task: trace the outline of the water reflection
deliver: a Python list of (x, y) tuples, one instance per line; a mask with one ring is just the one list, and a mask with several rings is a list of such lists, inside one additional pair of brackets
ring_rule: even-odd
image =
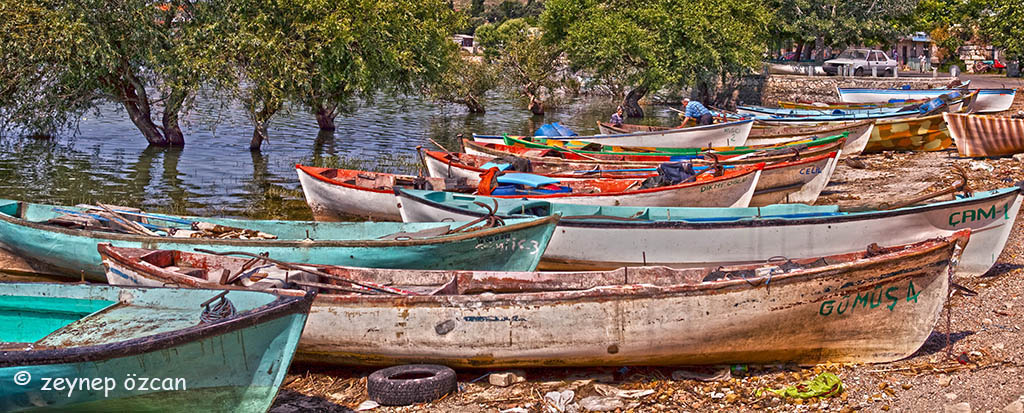
[[(313, 118), (300, 108), (292, 108), (273, 120), (269, 130), (271, 140), (262, 153), (254, 155), (247, 150), (251, 127), (238, 107), (200, 98), (193, 112), (184, 117), (187, 145), (183, 148), (149, 148), (137, 130), (116, 107), (104, 107), (80, 121), (77, 135), (48, 140), (13, 137), (0, 137), (0, 197), (58, 204), (106, 202), (168, 213), (302, 219), (310, 218), (293, 168), (296, 163), (326, 163), (416, 173), (416, 145), (433, 148), (430, 138), (452, 150), (459, 148), (457, 134), (486, 133), (530, 134), (543, 123), (559, 122), (583, 134), (597, 133), (596, 121), (605, 119), (616, 105), (607, 99), (579, 100), (551, 110), (545, 117), (533, 117), (516, 102), (495, 95), (487, 100), (487, 114), (470, 114), (462, 107), (436, 104), (416, 97), (379, 97), (371, 104), (360, 105), (339, 118), (337, 133), (319, 132)], [(675, 116), (661, 106), (646, 109), (653, 116), (644, 123), (669, 124)]]

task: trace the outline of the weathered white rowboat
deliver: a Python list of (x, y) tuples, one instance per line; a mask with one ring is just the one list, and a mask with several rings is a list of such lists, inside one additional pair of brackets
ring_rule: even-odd
[[(853, 88), (838, 88), (838, 93), (841, 101), (847, 103), (863, 103), (886, 102), (892, 99), (914, 100), (919, 99), (934, 98), (950, 92), (950, 89), (875, 89)], [(999, 112), (1008, 110), (1012, 104), (1016, 93), (1016, 89), (973, 89), (969, 91), (977, 91), (977, 97), (969, 109), (976, 113)]]
[[(918, 349), (932, 332), (948, 293), (948, 283), (971, 231), (960, 231), (949, 236), (890, 248), (862, 245), (857, 253), (738, 267), (675, 270), (662, 267), (621, 268), (613, 271), (564, 273), (497, 273), (454, 271), (411, 271), (316, 267), (329, 275), (316, 281), (324, 287), (316, 298), (300, 341), (297, 359), (320, 362), (384, 365), (411, 363), (437, 363), (455, 367), (522, 367), (758, 363), (887, 362), (907, 357)], [(208, 273), (238, 272), (247, 260), (208, 256), (176, 251), (118, 250), (103, 252), (107, 266), (157, 284), (212, 287)], [(405, 290), (402, 295), (370, 295), (336, 291), (354, 286), (335, 277)], [(287, 268), (263, 268), (259, 276), (286, 278)], [(200, 267), (192, 276), (175, 270), (173, 266)], [(293, 280), (301, 272), (290, 271)]]
[[(642, 146), (651, 147), (684, 148), (718, 147), (727, 146), (744, 146), (753, 125), (753, 120), (740, 120), (732, 122), (676, 129), (660, 130), (619, 134), (582, 136), (573, 136), (572, 140), (595, 142), (607, 145)], [(473, 134), (473, 140), (479, 142), (504, 143), (503, 136)]]
[[(763, 206), (778, 203), (805, 203), (812, 204), (827, 184), (836, 166), (841, 152), (830, 153), (807, 158), (769, 164), (765, 166), (757, 183), (754, 194), (748, 206)], [(421, 150), (421, 155), (430, 176), (436, 178), (452, 178), (465, 179), (469, 185), (476, 185), (485, 171), (482, 167), (495, 160), (495, 158), (461, 153), (448, 153), (435, 151)], [(655, 165), (637, 170), (622, 169), (613, 164), (600, 165), (597, 170), (577, 168), (568, 163), (560, 167), (552, 162), (536, 166), (530, 172), (566, 181), (585, 179), (590, 179), (594, 177), (624, 179), (644, 178), (657, 175), (653, 170)]]
[[(697, 181), (653, 188), (641, 188), (642, 179), (594, 179), (567, 181), (560, 183), (572, 188), (573, 192), (565, 193), (526, 195), (495, 195), (500, 198), (556, 199), (562, 202), (590, 205), (746, 207), (751, 202), (764, 163), (727, 170), (722, 176), (701, 175)], [(317, 220), (339, 220), (346, 216), (369, 216), (374, 218), (399, 221), (402, 217), (392, 191), (397, 187), (423, 187), (439, 190), (452, 190), (444, 179), (417, 177), (383, 173), (322, 168), (298, 165), (297, 170), (306, 200)], [(467, 186), (453, 188), (465, 192)], [(468, 193), (476, 186), (470, 186)]]
[(977, 193), (967, 198), (889, 210), (856, 212), (840, 212), (837, 206), (808, 206), (800, 204), (787, 204), (756, 208), (648, 208), (583, 206), (524, 200), (508, 200), (424, 191), (398, 191), (403, 219), (409, 222), (431, 222), (451, 219), (462, 221), (483, 216), (487, 211), (472, 202), (497, 203), (498, 216), (562, 214), (561, 218), (538, 268), (545, 269), (606, 269), (647, 264), (677, 267), (697, 267), (762, 262), (773, 257), (806, 258), (851, 252), (862, 246), (882, 239), (889, 243), (907, 243), (930, 237), (944, 236), (968, 227), (974, 234), (960, 266), (962, 274), (979, 275), (989, 270), (1003, 250), (1021, 205), (1020, 186)]

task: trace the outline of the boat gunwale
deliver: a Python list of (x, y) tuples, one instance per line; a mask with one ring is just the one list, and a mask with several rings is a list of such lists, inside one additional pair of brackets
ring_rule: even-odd
[[(559, 218), (557, 214), (521, 222), (495, 227), (479, 229), (471, 231), (422, 239), (396, 240), (375, 239), (371, 240), (294, 240), (264, 239), (252, 240), (201, 238), (177, 238), (141, 235), (66, 228), (42, 224), (0, 213), (0, 220), (13, 224), (41, 231), (55, 232), (70, 236), (82, 237), (97, 240), (111, 240), (146, 243), (214, 245), (241, 246), (314, 248), (335, 247), (385, 247), (430, 245), (457, 242), (540, 226), (558, 222)], [(43, 206), (53, 206), (44, 204), (33, 204)], [(531, 219), (525, 216), (520, 218)]]
[[(762, 170), (765, 171), (790, 167), (812, 163), (837, 156), (838, 150), (826, 153), (820, 154), (794, 160), (766, 163)], [(565, 172), (557, 173), (534, 173), (538, 175), (556, 178), (590, 178), (583, 174), (578, 174), (581, 176), (569, 176), (572, 174)], [(452, 162), (450, 166), (474, 172), (482, 173), (486, 171), (478, 167), (471, 166), (462, 162)], [(443, 157), (444, 152), (438, 151), (424, 150), (425, 154), (435, 160), (449, 165), (448, 161)], [(657, 175), (656, 171), (647, 174), (623, 177), (602, 177), (602, 179), (641, 179)], [(601, 173), (602, 171), (579, 170), (591, 173)], [(470, 155), (472, 154), (457, 153), (454, 155)], [(715, 181), (701, 181), (706, 183), (717, 182)], [(746, 166), (750, 164), (740, 164), (740, 166)], [(698, 164), (703, 167), (706, 164)]]
[[(725, 127), (742, 126), (746, 123), (752, 123), (754, 119), (743, 119), (730, 122), (684, 128), (678, 128), (666, 130), (637, 132), (616, 134), (580, 135), (572, 136), (572, 138), (584, 140), (616, 138), (641, 136), (656, 135), (664, 135), (666, 131), (675, 133), (679, 131), (708, 131), (727, 128)], [(503, 139), (503, 135), (486, 135), (473, 133), (471, 137), (475, 140), (477, 138), (491, 140)], [(546, 137), (556, 138), (559, 136), (539, 136)], [(523, 136), (521, 135), (508, 135), (511, 136)]]
[[(517, 199), (526, 197), (532, 199), (556, 199), (582, 197), (620, 197), (631, 196), (639, 194), (660, 193), (674, 191), (702, 185), (724, 182), (745, 177), (763, 170), (766, 165), (765, 161), (741, 166), (730, 173), (728, 172), (720, 176), (704, 181), (686, 182), (674, 185), (649, 188), (638, 188), (625, 191), (609, 192), (577, 193), (572, 192), (564, 193), (520, 195), (492, 195), (492, 197), (504, 199)], [(622, 178), (629, 180), (642, 181), (644, 177)], [(589, 178), (595, 180), (616, 180), (619, 178)], [(324, 182), (331, 183), (330, 178), (320, 177)], [(353, 188), (360, 190), (364, 188), (357, 186)], [(398, 188), (392, 188), (391, 193)]]
[[(219, 320), (211, 323), (199, 324), (176, 330), (109, 343), (67, 348), (52, 348), (33, 350), (0, 351), (0, 368), (33, 365), (46, 365), (101, 361), (128, 357), (158, 351), (252, 327), (273, 320), (295, 314), (308, 314), (312, 304), (315, 293), (306, 293), (302, 295), (287, 295), (255, 290), (247, 290), (251, 292), (270, 294), (276, 296), (273, 301), (230, 318)], [(172, 287), (103, 286), (123, 290), (172, 289)], [(0, 286), (7, 284), (25, 284), (0, 282)], [(212, 295), (218, 290), (210, 290)]]
[[(872, 288), (877, 284), (898, 281), (915, 275), (905, 269), (889, 270), (897, 262), (907, 258), (925, 256), (959, 243), (961, 250), (969, 241), (971, 229), (961, 229), (947, 236), (935, 237), (918, 242), (889, 246), (886, 253), (869, 258), (861, 251), (794, 260), (810, 262), (820, 260), (853, 258), (845, 261), (818, 267), (804, 268), (786, 273), (751, 277), (666, 285), (662, 286), (638, 283), (628, 283), (596, 286), (583, 289), (570, 289), (554, 291), (405, 296), (344, 294), (318, 294), (312, 306), (328, 304), (363, 304), (367, 306), (454, 306), (477, 303), (492, 306), (516, 305), (525, 306), (535, 303), (568, 302), (697, 296), (747, 291), (774, 286), (807, 282), (819, 277), (855, 269), (882, 266), (878, 276), (873, 278), (874, 282), (852, 284), (853, 289), (838, 289), (832, 294), (837, 296)], [(143, 260), (129, 258), (117, 253), (116, 247), (108, 251), (108, 257), (143, 274), (151, 274), (153, 271), (140, 264)], [(723, 271), (739, 271), (765, 267), (766, 263), (718, 267)], [(619, 272), (628, 279), (629, 266), (612, 270), (596, 271), (609, 274)], [(952, 255), (941, 262), (932, 262), (924, 265), (949, 265), (952, 258), (957, 258)], [(472, 275), (474, 271), (447, 271), (457, 278), (462, 274)], [(673, 272), (700, 271), (700, 269), (678, 269), (660, 267)], [(146, 262), (145, 265), (162, 270), (162, 268)], [(567, 271), (572, 274), (592, 271)], [(196, 256), (201, 254), (182, 251)], [(294, 290), (274, 290), (279, 291), (298, 291)], [(713, 269), (706, 266), (705, 271)]]
[[(955, 203), (960, 208), (980, 203), (991, 202), (995, 199), (1012, 198), (1024, 194), (1024, 182), (1020, 182), (1015, 189), (1002, 194), (993, 195), (983, 198), (974, 197), (896, 209), (841, 213), (836, 215), (800, 218), (763, 218), (759, 216), (738, 217), (732, 220), (715, 222), (695, 222), (678, 219), (625, 221), (596, 218), (566, 219), (559, 220), (558, 227), (585, 228), (624, 229), (640, 228), (645, 229), (721, 229), (802, 225), (815, 225), (884, 218), (927, 212), (932, 210), (946, 208)], [(480, 216), (485, 215), (473, 210), (467, 210), (410, 194), (398, 194), (401, 198), (410, 199), (444, 211), (463, 215)], [(505, 217), (533, 216), (533, 215), (498, 215)]]

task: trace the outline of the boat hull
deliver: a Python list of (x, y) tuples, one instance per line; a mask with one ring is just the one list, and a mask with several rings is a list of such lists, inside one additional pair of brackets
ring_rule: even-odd
[[(790, 162), (782, 162), (765, 166), (758, 180), (752, 197), (748, 206), (760, 206), (778, 203), (813, 203), (830, 178), (835, 166), (835, 159), (839, 152)], [(466, 179), (470, 185), (478, 184), (482, 170), (457, 161), (453, 162), (446, 159), (443, 154), (427, 151), (423, 159), (432, 178), (455, 178)], [(594, 176), (593, 174), (577, 174), (574, 178), (569, 164), (566, 169), (556, 174), (543, 174), (562, 180), (584, 179)], [(680, 202), (680, 206), (703, 206), (692, 203)], [(657, 172), (640, 172), (653, 177)], [(615, 169), (615, 165), (605, 165), (606, 169)], [(483, 159), (475, 162), (482, 163)]]
[[(885, 102), (891, 99), (903, 99), (908, 100), (934, 98), (950, 92), (950, 89), (913, 89), (909, 90), (897, 89), (865, 89), (839, 88), (838, 90), (841, 101), (847, 103), (864, 103)], [(977, 89), (978, 94), (976, 99), (970, 107), (972, 111), (979, 113), (998, 112), (1008, 110), (1012, 104), (1016, 93), (1016, 89)]]
[(864, 150), (865, 153), (875, 153), (885, 151), (938, 151), (943, 150), (951, 146), (953, 142), (945, 122), (941, 114), (921, 118), (903, 119), (877, 122), (872, 132), (872, 136)]
[[(795, 138), (814, 136), (823, 134), (845, 132), (850, 132), (842, 149), (842, 155), (847, 157), (860, 155), (867, 145), (874, 128), (874, 122), (863, 122), (843, 124), (828, 128), (813, 128), (819, 130), (802, 134), (775, 136), (768, 135), (772, 129), (766, 129), (766, 133), (752, 132), (748, 140), (748, 144), (754, 144), (758, 145), (769, 144), (777, 144)], [(763, 134), (767, 136), (759, 136)], [(820, 131), (824, 129), (827, 131)]]
[[(745, 120), (720, 124), (674, 129), (622, 134), (583, 136), (573, 136), (571, 139), (612, 145), (678, 148), (696, 148), (709, 147), (744, 146), (754, 121)], [(504, 143), (502, 136), (490, 136), (473, 134), (473, 140), (479, 142)]]
[[(266, 240), (247, 240), (156, 237), (62, 228), (34, 223), (0, 213), (0, 240), (19, 255), (46, 263), (65, 271), (69, 277), (103, 281), (105, 272), (96, 249), (98, 243), (105, 242), (122, 247), (188, 250), (202, 248), (218, 252), (241, 251), (255, 254), (269, 253), (272, 258), (293, 262), (370, 267), (437, 269), (461, 269), (487, 267), (494, 270), (514, 270), (525, 271), (534, 269), (550, 237), (556, 220), (509, 222), (507, 226), (421, 239), (380, 240), (375, 238), (397, 232), (411, 232), (435, 228), (437, 224), (403, 228), (399, 223), (331, 223), (213, 219), (202, 219), (204, 221), (244, 228), (246, 223), (263, 222), (258, 228), (269, 233), (283, 232), (285, 226), (299, 226), (289, 231), (299, 233), (306, 231), (311, 239)], [(499, 249), (491, 237), (509, 237), (537, 245), (535, 249)], [(336, 233), (365, 235), (367, 239), (330, 239)], [(442, 224), (454, 230), (457, 224)], [(50, 206), (27, 204), (42, 209)]]
[[(298, 309), (235, 327), (223, 327), (223, 332), (186, 334), (166, 339), (143, 337), (149, 343), (127, 342), (105, 345), (99, 342), (91, 346), (53, 349), (40, 345), (38, 350), (1, 352), (0, 376), (28, 378), (28, 383), (20, 385), (9, 379), (0, 381), (0, 410), (8, 412), (50, 410), (85, 412), (134, 411), (207, 411), (240, 412), (268, 411), (286, 374), (305, 324), (311, 297)], [(138, 290), (107, 286), (91, 285), (86, 287), (89, 297), (114, 295), (112, 300), (119, 300), (117, 290), (139, 295)], [(38, 284), (50, 290), (38, 294), (56, 296), (69, 287), (49, 284)], [(186, 323), (193, 325), (197, 322), (200, 308), (199, 301)], [(202, 293), (204, 299), (214, 296), (219, 292), (204, 290), (183, 290), (192, 294)], [(143, 326), (145, 320), (139, 319), (123, 324)], [(89, 381), (59, 384), (56, 379)], [(234, 292), (227, 297), (237, 303), (232, 294), (258, 294), (254, 292)], [(36, 357), (34, 353), (54, 353)]]
[[(969, 234), (965, 230), (950, 237), (879, 250), (869, 257), (865, 252), (795, 261), (787, 270), (768, 264), (741, 267), (676, 270), (660, 267), (623, 268), (604, 272), (572, 273), (482, 273), (469, 271), (433, 274), (417, 271), (322, 268), (365, 282), (389, 283), (396, 280), (419, 285), (447, 284), (446, 292), (420, 296), (394, 296), (322, 293), (317, 296), (301, 341), (298, 358), (308, 361), (365, 365), (433, 363), (465, 368), (760, 363), (884, 362), (903, 358), (916, 351), (931, 333), (947, 295), (948, 281)], [(145, 263), (136, 264), (157, 281), (184, 278)], [(111, 262), (125, 257), (113, 251)]]
[(1024, 120), (1004, 117), (951, 114), (944, 114), (944, 118), (951, 136), (961, 156), (978, 157), (1011, 155), (1024, 152)]
[[(677, 365), (792, 362), (810, 364), (825, 362), (884, 362), (904, 358), (915, 352), (930, 334), (938, 318), (947, 293), (951, 251), (949, 246), (931, 253), (899, 262), (841, 271), (815, 278), (813, 285), (778, 282), (740, 291), (723, 288), (712, 294), (637, 292), (607, 299), (595, 292), (554, 294), (548, 299), (503, 298), (480, 302), (446, 298), (440, 306), (437, 301), (370, 304), (343, 300), (320, 300), (313, 306), (300, 360), (331, 360), (339, 363), (384, 365), (427, 362), (467, 368), (501, 367), (645, 365)], [(367, 332), (365, 325), (380, 326)]]
[[(961, 274), (980, 275), (989, 270), (1003, 250), (1021, 205), (1020, 188), (1014, 188), (980, 193), (971, 198), (893, 210), (850, 213), (827, 213), (820, 217), (758, 218), (762, 211), (758, 209), (721, 211), (707, 210), (637, 209), (637, 214), (648, 218), (630, 220), (590, 218), (583, 215), (561, 219), (539, 269), (607, 269), (625, 266), (660, 265), (675, 267), (697, 267), (762, 262), (776, 256), (804, 258), (852, 252), (879, 241), (895, 244), (913, 242), (930, 237), (945, 236), (965, 228), (972, 229), (972, 241), (965, 251), (959, 270)], [(463, 220), (479, 216), (477, 212), (449, 202), (436, 202), (422, 197), (400, 193), (403, 219), (410, 222), (450, 219)]]

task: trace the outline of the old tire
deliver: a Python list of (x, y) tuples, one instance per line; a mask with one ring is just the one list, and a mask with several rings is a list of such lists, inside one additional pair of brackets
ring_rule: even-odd
[(401, 406), (432, 401), (437, 399), (455, 390), (457, 385), (455, 371), (445, 366), (424, 364), (396, 366), (376, 371), (369, 376), (367, 382), (367, 389), (369, 398), (383, 405), (394, 406)]
[(857, 68), (856, 68), (854, 72), (854, 76), (863, 76), (864, 71), (863, 68), (859, 67)]

